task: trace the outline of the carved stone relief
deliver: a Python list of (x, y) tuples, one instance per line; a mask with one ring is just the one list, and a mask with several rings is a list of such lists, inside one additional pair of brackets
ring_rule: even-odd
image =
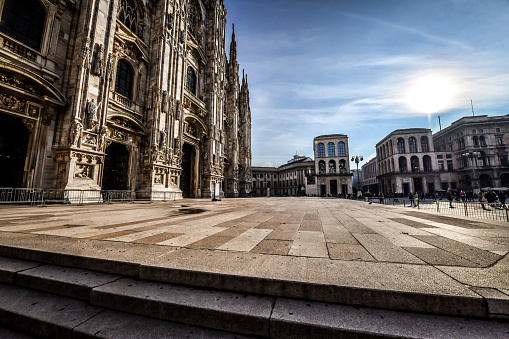
[(74, 175), (75, 178), (90, 179), (92, 179), (92, 166), (83, 164), (77, 164), (76, 167)]

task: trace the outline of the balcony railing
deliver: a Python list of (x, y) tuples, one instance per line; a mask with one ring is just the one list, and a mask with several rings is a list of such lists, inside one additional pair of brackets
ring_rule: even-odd
[(2, 36), (2, 46), (6, 49), (24, 58), (35, 62), (37, 58), (37, 53), (32, 50), (13, 40), (9, 39), (5, 36)]

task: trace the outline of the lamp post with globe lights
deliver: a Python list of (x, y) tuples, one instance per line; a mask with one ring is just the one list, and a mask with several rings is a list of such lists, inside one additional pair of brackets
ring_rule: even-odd
[(474, 151), (472, 152), (466, 152), (462, 154), (462, 157), (472, 159), (472, 168), (474, 183), (475, 185), (473, 190), (475, 194), (477, 192), (475, 192), (478, 188), (478, 182), (475, 171), (475, 166), (477, 162), (477, 159), (480, 159), (482, 156), (481, 152)]
[(359, 187), (360, 182), (359, 175), (359, 171), (358, 169), (359, 163), (363, 161), (363, 157), (362, 155), (360, 156), (354, 155), (356, 156), (352, 156), (351, 161), (356, 163), (357, 173), (357, 186), (358, 192), (357, 190), (357, 194), (358, 196), (360, 191), (361, 191)]

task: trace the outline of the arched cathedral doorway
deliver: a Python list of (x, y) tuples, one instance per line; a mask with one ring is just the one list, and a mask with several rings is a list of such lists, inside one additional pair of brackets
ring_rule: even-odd
[(104, 167), (102, 183), (102, 189), (107, 190), (128, 190), (128, 177), (129, 157), (129, 153), (126, 146), (122, 144), (113, 142), (110, 146), (107, 147), (105, 153), (106, 153)]
[(15, 118), (4, 115), (0, 115), (0, 187), (14, 187), (16, 188), (23, 187), (23, 177), (29, 139), (29, 132), (20, 119)]
[(183, 153), (182, 158), (182, 172), (180, 180), (180, 188), (182, 191), (183, 197), (186, 198), (192, 197), (192, 178), (194, 165), (193, 160), (194, 147), (188, 143), (184, 143), (182, 149)]

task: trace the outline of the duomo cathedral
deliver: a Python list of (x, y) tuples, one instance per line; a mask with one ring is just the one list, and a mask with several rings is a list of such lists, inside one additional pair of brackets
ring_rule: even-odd
[(228, 57), (225, 46), (226, 11), (223, 0), (1, 0), (0, 8), (0, 187), (77, 189), (82, 190), (121, 190), (142, 191), (155, 197), (162, 192), (171, 192), (179, 197), (244, 196), (251, 192), (251, 118), (247, 75), (239, 73), (235, 35), (233, 30)]

